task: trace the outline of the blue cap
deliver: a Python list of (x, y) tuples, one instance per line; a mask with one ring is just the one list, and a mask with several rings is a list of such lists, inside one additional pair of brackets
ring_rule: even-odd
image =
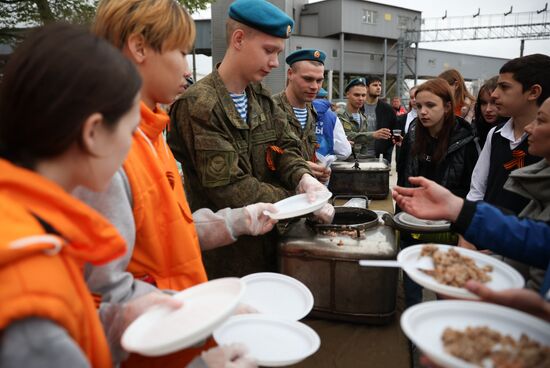
[(352, 80), (346, 85), (345, 89), (345, 93), (347, 93), (349, 89), (355, 86), (360, 85), (367, 86), (367, 82), (365, 78), (361, 77), (360, 78), (356, 78)]
[(317, 94), (317, 98), (323, 98), (328, 96), (328, 92), (323, 88), (321, 87), (318, 93)]
[(288, 55), (286, 59), (286, 63), (290, 66), (296, 62), (301, 61), (307, 60), (314, 61), (318, 61), (324, 65), (324, 63), (326, 56), (325, 52), (317, 49), (301, 49), (295, 51)]
[(264, 0), (236, 0), (231, 5), (229, 9), (229, 17), (250, 27), (270, 35), (281, 38), (289, 38), (295, 22), (283, 11), (274, 5)]

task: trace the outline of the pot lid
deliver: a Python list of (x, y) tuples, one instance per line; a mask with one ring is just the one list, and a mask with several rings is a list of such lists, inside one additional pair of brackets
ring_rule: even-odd
[(400, 212), (393, 217), (393, 219), (397, 226), (409, 231), (428, 232), (445, 232), (450, 230), (451, 225), (449, 221), (443, 220), (428, 220), (420, 219), (408, 213), (404, 212)]

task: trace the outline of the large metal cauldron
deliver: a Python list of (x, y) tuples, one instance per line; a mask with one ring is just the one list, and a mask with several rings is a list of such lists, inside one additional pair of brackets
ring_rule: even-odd
[(336, 207), (334, 225), (315, 225), (303, 219), (287, 225), (280, 237), (279, 247), (280, 271), (301, 281), (308, 286), (314, 296), (314, 307), (311, 315), (317, 317), (375, 324), (383, 324), (389, 322), (395, 313), (398, 270), (389, 268), (374, 268), (360, 267), (358, 263), (359, 259), (371, 259), (386, 260), (396, 259), (397, 251), (395, 232), (391, 227), (383, 225), (375, 212), (360, 208)]

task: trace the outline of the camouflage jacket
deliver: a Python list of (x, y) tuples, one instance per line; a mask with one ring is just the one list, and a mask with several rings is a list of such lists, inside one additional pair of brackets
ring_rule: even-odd
[(308, 114), (304, 130), (296, 117), (293, 108), (288, 99), (284, 90), (278, 94), (274, 95), (273, 99), (277, 105), (279, 107), (285, 112), (289, 126), (293, 130), (294, 134), (300, 138), (302, 155), (305, 160), (315, 162), (316, 138), (315, 131), (317, 119), (317, 114), (311, 103), (307, 103), (306, 106)]
[(367, 132), (368, 126), (367, 121), (367, 117), (361, 112), (359, 112), (361, 116), (363, 122), (360, 126), (354, 119), (351, 113), (346, 110), (344, 112), (338, 115), (348, 139), (354, 142), (352, 147), (353, 151), (362, 155), (367, 155), (368, 149), (369, 146), (374, 147), (374, 139), (373, 132)]
[(299, 140), (290, 130), (282, 110), (276, 107), (268, 90), (260, 84), (250, 84), (246, 89), (248, 100), (248, 122), (243, 121), (236, 109), (233, 101), (221, 79), (218, 71), (214, 70), (211, 74), (202, 79), (186, 91), (173, 105), (170, 112), (172, 123), (171, 130), (168, 135), (168, 142), (177, 160), (182, 163), (187, 197), (193, 211), (204, 207), (217, 210), (227, 207), (239, 207), (258, 202), (275, 202), (287, 197), (293, 193), (303, 174), (311, 173), (307, 164), (301, 156)]

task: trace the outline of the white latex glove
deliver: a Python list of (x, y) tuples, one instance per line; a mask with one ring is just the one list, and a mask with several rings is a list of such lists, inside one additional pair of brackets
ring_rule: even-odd
[(318, 163), (323, 166), (329, 169), (333, 162), (337, 160), (337, 157), (334, 155), (329, 155), (325, 156), (321, 154), (318, 152), (315, 153)]
[(177, 309), (183, 306), (183, 302), (170, 296), (160, 292), (151, 292), (135, 299), (129, 301), (123, 304), (123, 317), (124, 329), (138, 317), (149, 309), (155, 306), (160, 306), (172, 309)]
[(111, 348), (111, 351), (115, 361), (118, 362), (125, 360), (129, 353), (124, 350), (120, 345), (121, 336), (128, 326), (138, 317), (149, 309), (155, 306), (161, 306), (173, 309), (181, 308), (183, 304), (182, 301), (178, 300), (159, 291), (155, 291), (136, 298), (125, 303), (101, 303), (100, 315), (107, 339)]
[(317, 196), (317, 193), (322, 192), (328, 192), (328, 189), (321, 183), (317, 179), (313, 178), (310, 174), (304, 174), (301, 179), (296, 189), (298, 194), (302, 193), (306, 193), (307, 197), (310, 202), (314, 202)]
[(236, 209), (232, 211), (232, 217), (231, 231), (235, 238), (241, 235), (261, 235), (269, 232), (278, 221), (264, 214), (264, 210), (271, 213), (276, 213), (277, 209), (272, 203), (257, 203), (249, 205), (240, 209)]
[(232, 344), (230, 345), (218, 346), (202, 353), (202, 358), (208, 368), (253, 368), (257, 367), (256, 361), (246, 355), (247, 351), (246, 347), (241, 344)]
[(128, 326), (137, 318), (151, 308), (157, 306), (172, 309), (177, 309), (183, 306), (183, 302), (163, 293), (156, 291), (141, 296), (124, 303), (108, 303), (102, 304), (102, 320), (106, 327), (106, 334), (110, 343), (115, 349), (117, 354), (122, 354), (119, 358), (124, 359), (125, 354), (119, 345), (121, 336)]
[(333, 219), (334, 219), (335, 211), (334, 207), (330, 204), (326, 203), (322, 208), (314, 212), (313, 213), (314, 217), (314, 221), (321, 223), (328, 224), (332, 223)]
[(331, 169), (319, 163), (315, 163), (310, 161), (306, 161), (314, 177), (319, 181), (325, 185), (329, 181), (331, 173)]

